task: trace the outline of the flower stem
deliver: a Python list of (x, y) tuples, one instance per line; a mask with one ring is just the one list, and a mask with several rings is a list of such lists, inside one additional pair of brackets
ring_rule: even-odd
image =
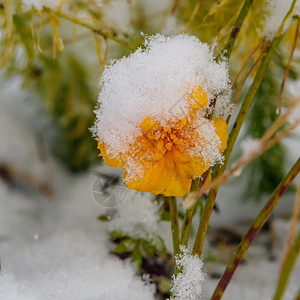
[[(224, 160), (223, 164), (218, 166), (216, 173), (214, 177), (215, 178), (222, 176), (225, 170), (232, 152), (234, 146), (239, 133), (245, 119), (248, 113), (257, 91), (262, 81), (277, 47), (281, 41), (282, 37), (281, 31), (285, 22), (292, 12), (295, 5), (296, 0), (293, 0), (292, 4), (285, 18), (282, 23), (278, 32), (274, 38), (271, 43), (269, 42), (266, 52), (266, 54), (263, 58), (253, 82), (246, 95), (236, 120), (230, 133), (228, 141), (227, 147), (224, 153)], [(210, 218), (214, 206), (215, 200), (219, 189), (219, 185), (209, 191), (207, 199), (205, 204), (202, 218), (199, 225), (198, 230), (195, 241), (193, 250), (193, 254), (197, 254), (200, 256), (202, 252), (202, 249)]]
[(178, 213), (177, 206), (177, 202), (176, 197), (168, 197), (169, 203), (170, 216), (171, 222), (172, 234), (173, 240), (174, 256), (179, 253), (180, 232), (179, 226)]
[(207, 197), (203, 211), (203, 212), (199, 225), (194, 244), (193, 250), (192, 254), (197, 254), (200, 258), (202, 251), (204, 241), (208, 226), (211, 214), (213, 210), (217, 193), (219, 187), (210, 190)]
[(235, 271), (245, 255), (252, 242), (261, 229), (264, 224), (279, 201), (294, 179), (300, 171), (300, 156), (297, 161), (290, 170), (284, 179), (280, 183), (275, 190), (269, 200), (256, 218), (246, 235), (243, 238), (236, 250), (231, 260), (223, 274), (216, 288), (211, 300), (218, 300), (222, 298), (223, 294), (229, 283)]
[[(189, 237), (192, 221), (197, 205), (197, 200), (190, 208), (186, 210), (184, 217), (182, 232), (180, 243), (181, 245), (188, 246), (188, 243)], [(196, 191), (198, 189), (200, 181), (200, 178), (195, 179), (197, 180), (193, 180), (191, 187), (190, 192)]]
[[(223, 56), (228, 59), (230, 58), (234, 45), (243, 23), (253, 2), (253, 0), (245, 0), (244, 3), (244, 4), (233, 27), (232, 28), (230, 35), (222, 52)], [(218, 59), (221, 57), (219, 56), (217, 59)]]
[(293, 244), (288, 253), (287, 258), (285, 261), (279, 278), (277, 287), (273, 300), (280, 300), (282, 297), (284, 292), (290, 276), (298, 256), (300, 251), (300, 230)]
[(71, 16), (67, 14), (60, 10), (54, 10), (50, 8), (46, 7), (44, 7), (45, 10), (52, 13), (57, 16), (65, 19), (71, 22), (79, 25), (83, 27), (87, 28), (91, 30), (95, 33), (100, 35), (104, 37), (104, 38), (108, 38), (134, 51), (135, 47), (131, 45), (126, 41), (110, 33), (97, 28), (90, 24), (85, 22), (83, 22), (79, 19)]

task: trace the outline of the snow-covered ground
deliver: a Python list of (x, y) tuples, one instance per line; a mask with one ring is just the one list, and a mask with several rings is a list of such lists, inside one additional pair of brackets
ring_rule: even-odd
[[(48, 198), (30, 190), (26, 190), (18, 183), (16, 190), (0, 180), (0, 256), (1, 262), (0, 285), (0, 300), (17, 299), (47, 299), (108, 299), (117, 300), (154, 299), (155, 285), (143, 282), (135, 273), (134, 267), (110, 254), (112, 247), (109, 241), (107, 223), (97, 221), (97, 217), (106, 211), (93, 198), (92, 189), (95, 178), (92, 171), (79, 175), (72, 175), (65, 171), (49, 154), (47, 165), (51, 171), (55, 196)], [(34, 111), (28, 107), (28, 102), (24, 101), (24, 93), (20, 90), (18, 81), (7, 84), (1, 84), (0, 105), (0, 162), (8, 164), (42, 179), (49, 173), (45, 171), (46, 167), (38, 155), (35, 135), (32, 130)], [(244, 299), (271, 299), (275, 289), (283, 244), (288, 232), (288, 221), (277, 220), (275, 225), (279, 240), (275, 252), (277, 259), (271, 262), (264, 246), (263, 236), (257, 240), (256, 246), (250, 249), (246, 259), (246, 263), (240, 266), (223, 298), (227, 300)], [(235, 227), (238, 220), (251, 220), (263, 204), (257, 205), (251, 202), (244, 204), (237, 200), (235, 186), (223, 190), (224, 197), (218, 201), (221, 213), (213, 216), (212, 225), (221, 226)], [(300, 261), (298, 261), (284, 299), (293, 299), (299, 286), (300, 270)], [(203, 286), (204, 290), (203, 299), (208, 299), (218, 281), (208, 277)], [(209, 271), (221, 273), (226, 265), (213, 263), (204, 267)], [(289, 211), (292, 206), (292, 198), (284, 198), (278, 215), (285, 209)], [(170, 237), (170, 229), (163, 226), (163, 234)], [(168, 248), (171, 248), (169, 237)], [(108, 167), (102, 166), (97, 169)]]

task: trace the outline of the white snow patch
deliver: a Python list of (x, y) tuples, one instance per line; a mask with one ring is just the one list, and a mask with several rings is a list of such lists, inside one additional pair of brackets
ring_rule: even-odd
[(241, 144), (241, 147), (243, 151), (243, 158), (247, 158), (255, 153), (259, 152), (261, 149), (261, 145), (258, 139), (253, 139), (249, 138), (244, 140), (243, 140)]
[[(146, 284), (136, 275), (133, 267), (110, 254), (110, 243), (108, 239), (107, 226), (97, 220), (97, 216), (103, 213), (104, 209), (97, 205), (92, 196), (92, 187), (95, 177), (90, 174), (74, 175), (65, 172), (50, 157), (49, 166), (55, 175), (54, 180), (55, 197), (47, 199), (37, 193), (25, 192), (21, 189), (10, 188), (0, 179), (0, 255), (1, 264), (0, 283), (0, 300), (10, 300), (21, 299), (27, 300), (74, 299), (78, 300), (89, 299), (125, 300), (130, 299), (138, 300), (142, 299), (153, 300), (155, 289), (153, 285)], [(30, 131), (32, 123), (31, 119), (32, 115), (26, 117), (28, 102), (23, 102), (25, 95), (24, 91), (19, 90), (20, 83), (7, 82), (1, 86), (1, 103), (0, 116), (1, 124), (0, 129), (1, 145), (0, 160), (12, 165), (17, 168), (39, 177), (39, 162), (35, 152), (34, 133)]]
[(173, 280), (171, 292), (174, 296), (170, 299), (185, 300), (196, 300), (201, 299), (202, 292), (203, 288), (203, 284), (206, 276), (203, 270), (203, 263), (201, 259), (196, 255), (192, 255), (186, 247), (182, 246), (180, 248), (180, 253), (175, 258), (177, 266), (182, 270), (177, 276), (173, 276)]
[(231, 89), (227, 89), (217, 97), (217, 99), (214, 112), (214, 116), (221, 118), (223, 118), (233, 113), (235, 106), (232, 102), (231, 104), (231, 98), (232, 92), (231, 94)]
[(176, 16), (172, 15), (171, 15), (167, 17), (165, 25), (163, 29), (162, 28), (162, 33), (166, 35), (172, 35), (179, 31), (178, 20)]
[(158, 234), (160, 230), (159, 228), (160, 218), (159, 213), (160, 205), (156, 202), (153, 201), (153, 196), (147, 193), (131, 192), (132, 196), (130, 197), (126, 197), (127, 199), (118, 206), (116, 208), (116, 213), (113, 217), (109, 224), (109, 230), (112, 231), (116, 230), (128, 235), (134, 238), (139, 238), (149, 240), (155, 240), (155, 238)]
[[(267, 38), (267, 39), (272, 40), (277, 32), (280, 26), (292, 4), (293, 0), (267, 0), (265, 10), (267, 15), (265, 21), (263, 33)], [(300, 11), (300, 1), (298, 0), (297, 0), (295, 5), (294, 12), (295, 15), (299, 15)], [(285, 31), (290, 25), (292, 20), (288, 20), (285, 25), (285, 26), (283, 30)]]
[(131, 6), (128, 1), (120, 0), (112, 0), (108, 2), (104, 0), (97, 0), (97, 4), (102, 8), (105, 14), (103, 19), (107, 19), (108, 23), (110, 24), (117, 29), (127, 32), (130, 32), (131, 28), (131, 16), (132, 18)]

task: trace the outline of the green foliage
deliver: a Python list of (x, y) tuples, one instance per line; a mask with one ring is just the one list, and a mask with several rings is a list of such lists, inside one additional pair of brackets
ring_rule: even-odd
[(75, 171), (87, 168), (93, 162), (95, 162), (98, 154), (97, 147), (97, 143), (93, 138), (89, 129), (93, 124), (94, 118), (93, 109), (96, 103), (97, 96), (97, 92), (95, 88), (95, 81), (91, 80), (88, 71), (78, 57), (71, 52), (65, 51), (58, 55), (57, 59), (44, 55), (40, 55), (38, 59), (27, 69), (24, 84), (37, 92), (44, 101), (47, 110), (51, 115), (55, 125), (58, 129), (57, 133), (52, 144), (52, 150), (70, 169)]
[[(71, 47), (53, 57), (52, 48), (52, 35), (46, 26), (40, 33), (33, 34), (29, 24), (37, 24), (43, 20), (33, 21), (31, 12), (13, 14), (13, 32), (11, 36), (3, 39), (3, 47), (1, 47), (1, 66), (6, 69), (6, 75), (10, 77), (20, 73), (23, 77), (23, 87), (38, 97), (51, 117), (55, 134), (45, 133), (48, 143), (54, 154), (72, 171), (79, 171), (87, 168), (98, 160), (97, 144), (89, 130), (92, 126), (95, 118), (93, 111), (97, 100), (97, 85), (95, 68), (90, 66)], [(37, 27), (40, 25), (31, 25)], [(36, 43), (39, 38), (39, 44)]]
[(141, 238), (137, 238), (131, 237), (124, 233), (120, 231), (111, 231), (110, 235), (116, 245), (115, 248), (114, 253), (122, 257), (122, 255), (126, 255), (126, 257), (131, 257), (131, 261), (136, 265), (138, 273), (140, 271), (142, 266), (143, 258), (149, 258), (166, 253), (166, 248), (164, 242), (162, 238), (158, 236), (156, 236), (150, 240), (148, 240)]

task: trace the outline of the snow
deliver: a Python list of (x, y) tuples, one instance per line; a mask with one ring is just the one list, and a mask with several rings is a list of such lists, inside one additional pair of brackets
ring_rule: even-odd
[[(287, 13), (290, 8), (293, 1), (294, 0), (267, 0), (265, 9), (267, 13), (267, 16), (265, 20), (264, 28), (263, 33), (267, 38), (267, 39), (272, 40), (279, 28)], [(300, 11), (300, 1), (298, 0), (296, 2), (294, 13), (295, 15), (299, 15)], [(289, 19), (286, 24), (284, 28), (285, 31), (288, 27), (289, 27), (291, 23)]]
[[(1, 179), (0, 184), (0, 253), (1, 257), (0, 290), (0, 299), (29, 299), (33, 300), (42, 299), (109, 299), (113, 300), (142, 299), (152, 300), (155, 289), (153, 285), (144, 283), (135, 273), (134, 266), (120, 260), (110, 254), (110, 245), (107, 225), (97, 220), (97, 216), (104, 213), (105, 209), (98, 205), (92, 195), (92, 185), (96, 177), (91, 173), (74, 176), (65, 171), (51, 158), (49, 165), (55, 175), (53, 184), (55, 191), (54, 197), (49, 199), (39, 194), (18, 185), (14, 188), (7, 186)], [(31, 127), (33, 114), (25, 110), (29, 102), (23, 102), (24, 98), (17, 82), (1, 86), (1, 101), (0, 119), (5, 125), (0, 127), (0, 137), (2, 141), (0, 161), (14, 166), (31, 174), (39, 176), (39, 160), (35, 150), (35, 137)], [(34, 115), (35, 119), (39, 118), (43, 119), (44, 115)]]
[(214, 116), (222, 118), (224, 118), (230, 114), (232, 114), (234, 110), (235, 106), (235, 105), (231, 103), (231, 89), (227, 89), (222, 93), (219, 95), (218, 95), (214, 112)]
[[(106, 68), (100, 81), (99, 106), (96, 112), (97, 120), (94, 128), (94, 132), (98, 139), (107, 146), (107, 154), (117, 157), (130, 151), (137, 138), (143, 134), (139, 126), (147, 117), (163, 126), (169, 122), (177, 122), (188, 116), (190, 108), (187, 101), (193, 94), (193, 90), (201, 87), (207, 95), (208, 103), (217, 95), (229, 89), (229, 83), (227, 65), (225, 61), (218, 63), (214, 61), (213, 50), (206, 44), (201, 42), (195, 37), (182, 34), (170, 38), (159, 34), (146, 37), (144, 45), (127, 57), (111, 62)], [(218, 139), (209, 124), (203, 124), (200, 136), (206, 136), (208, 140), (215, 140), (218, 144)], [(213, 164), (217, 159), (210, 160), (211, 156), (220, 156), (217, 147), (210, 147), (210, 151), (205, 151), (212, 154), (206, 159)], [(200, 109), (196, 117), (199, 122), (205, 123), (203, 116), (205, 109)], [(204, 152), (200, 143), (194, 153)]]
[(54, 9), (56, 9), (63, 5), (65, 1), (63, 0), (23, 0), (23, 5), (24, 3), (25, 7), (34, 7), (39, 10), (42, 10), (44, 6), (47, 7)]
[(180, 253), (175, 257), (176, 263), (181, 272), (174, 276), (173, 275), (173, 279), (171, 291), (172, 295), (171, 299), (186, 300), (194, 300), (201, 299), (202, 291), (206, 276), (203, 270), (203, 263), (201, 259), (196, 255), (192, 255), (186, 247), (182, 246), (180, 248)]
[[(73, 176), (65, 171), (51, 158), (49, 164), (54, 175), (55, 196), (49, 199), (26, 190), (9, 188), (0, 180), (0, 253), (1, 257), (0, 290), (0, 300), (75, 299), (75, 300), (92, 299), (124, 300), (131, 299), (154, 299), (154, 286), (145, 283), (136, 275), (132, 266), (110, 255), (111, 245), (108, 240), (109, 225), (95, 219), (106, 211), (92, 198), (92, 186), (96, 177), (90, 173)], [(39, 160), (32, 126), (44, 120), (45, 116), (32, 110), (33, 102), (24, 102), (24, 92), (19, 88), (20, 81), (1, 84), (0, 135), (1, 144), (0, 151), (0, 162), (6, 162), (21, 170), (25, 170), (38, 177), (43, 175), (44, 166)], [(260, 245), (253, 245), (249, 250), (245, 263), (239, 267), (223, 297), (224, 300), (271, 299), (276, 285), (281, 255), (289, 226), (288, 221), (276, 221), (275, 225), (276, 231), (280, 238), (275, 261), (268, 261), (266, 250)], [(210, 224), (212, 228), (216, 226), (235, 226), (238, 230), (242, 226), (237, 221), (253, 220), (264, 204), (251, 202), (244, 203), (239, 200), (243, 187), (235, 185), (222, 186), (217, 201), (221, 214), (213, 214)], [(151, 214), (144, 219), (151, 228), (147, 228), (149, 233), (155, 230), (155, 205), (143, 206), (145, 195), (139, 203), (133, 201), (130, 205), (137, 204), (136, 214)], [(284, 300), (293, 300), (299, 287), (300, 267), (299, 258), (284, 296)], [(274, 217), (284, 214), (289, 216), (293, 203), (293, 197), (285, 195), (276, 209)], [(202, 285), (202, 299), (209, 299), (218, 281), (208, 278)], [(294, 152), (290, 155), (292, 161), (298, 158), (299, 141), (295, 141), (287, 146)], [(163, 238), (172, 239), (170, 230)], [(218, 263), (216, 268), (224, 269), (226, 265)], [(134, 223), (142, 219), (134, 215)], [(106, 172), (108, 167), (102, 165), (101, 170)], [(261, 240), (264, 244), (266, 240), (262, 235)], [(121, 204), (126, 207), (127, 200)], [(126, 230), (130, 228), (130, 219)], [(187, 254), (190, 260), (194, 259)], [(169, 224), (164, 221), (169, 229)]]
[(162, 28), (162, 33), (166, 35), (173, 35), (179, 32), (178, 20), (175, 15), (171, 15), (167, 17), (165, 25), (163, 29)]
[[(218, 149), (220, 145), (220, 140), (218, 136), (215, 132), (215, 128), (212, 122), (205, 118), (200, 118), (195, 121), (191, 127), (196, 131), (199, 137), (199, 141), (195, 141), (195, 145), (189, 149), (189, 155), (194, 156), (200, 155), (204, 160), (206, 164), (213, 166), (217, 161), (220, 162), (222, 161), (222, 156)], [(185, 134), (189, 134), (187, 133), (183, 132)]]
[(243, 153), (243, 157), (244, 159), (248, 158), (253, 154), (259, 152), (261, 149), (261, 145), (258, 139), (253, 139), (249, 138), (242, 141), (241, 146)]
[(130, 32), (131, 28), (131, 20), (132, 16), (131, 7), (129, 1), (119, 0), (113, 0), (109, 1), (101, 0), (97, 0), (96, 2), (101, 9), (103, 10), (104, 14), (103, 19), (107, 21), (107, 23), (119, 30), (123, 32)]
[(130, 192), (130, 196), (127, 196), (127, 201), (122, 202), (121, 204), (116, 207), (116, 211), (109, 223), (109, 230), (112, 231), (116, 230), (128, 235), (133, 238), (145, 239), (153, 242), (160, 231), (159, 222), (160, 224), (160, 217), (159, 213), (160, 205), (156, 202), (152, 201), (153, 197), (151, 194), (146, 193), (134, 192)]

